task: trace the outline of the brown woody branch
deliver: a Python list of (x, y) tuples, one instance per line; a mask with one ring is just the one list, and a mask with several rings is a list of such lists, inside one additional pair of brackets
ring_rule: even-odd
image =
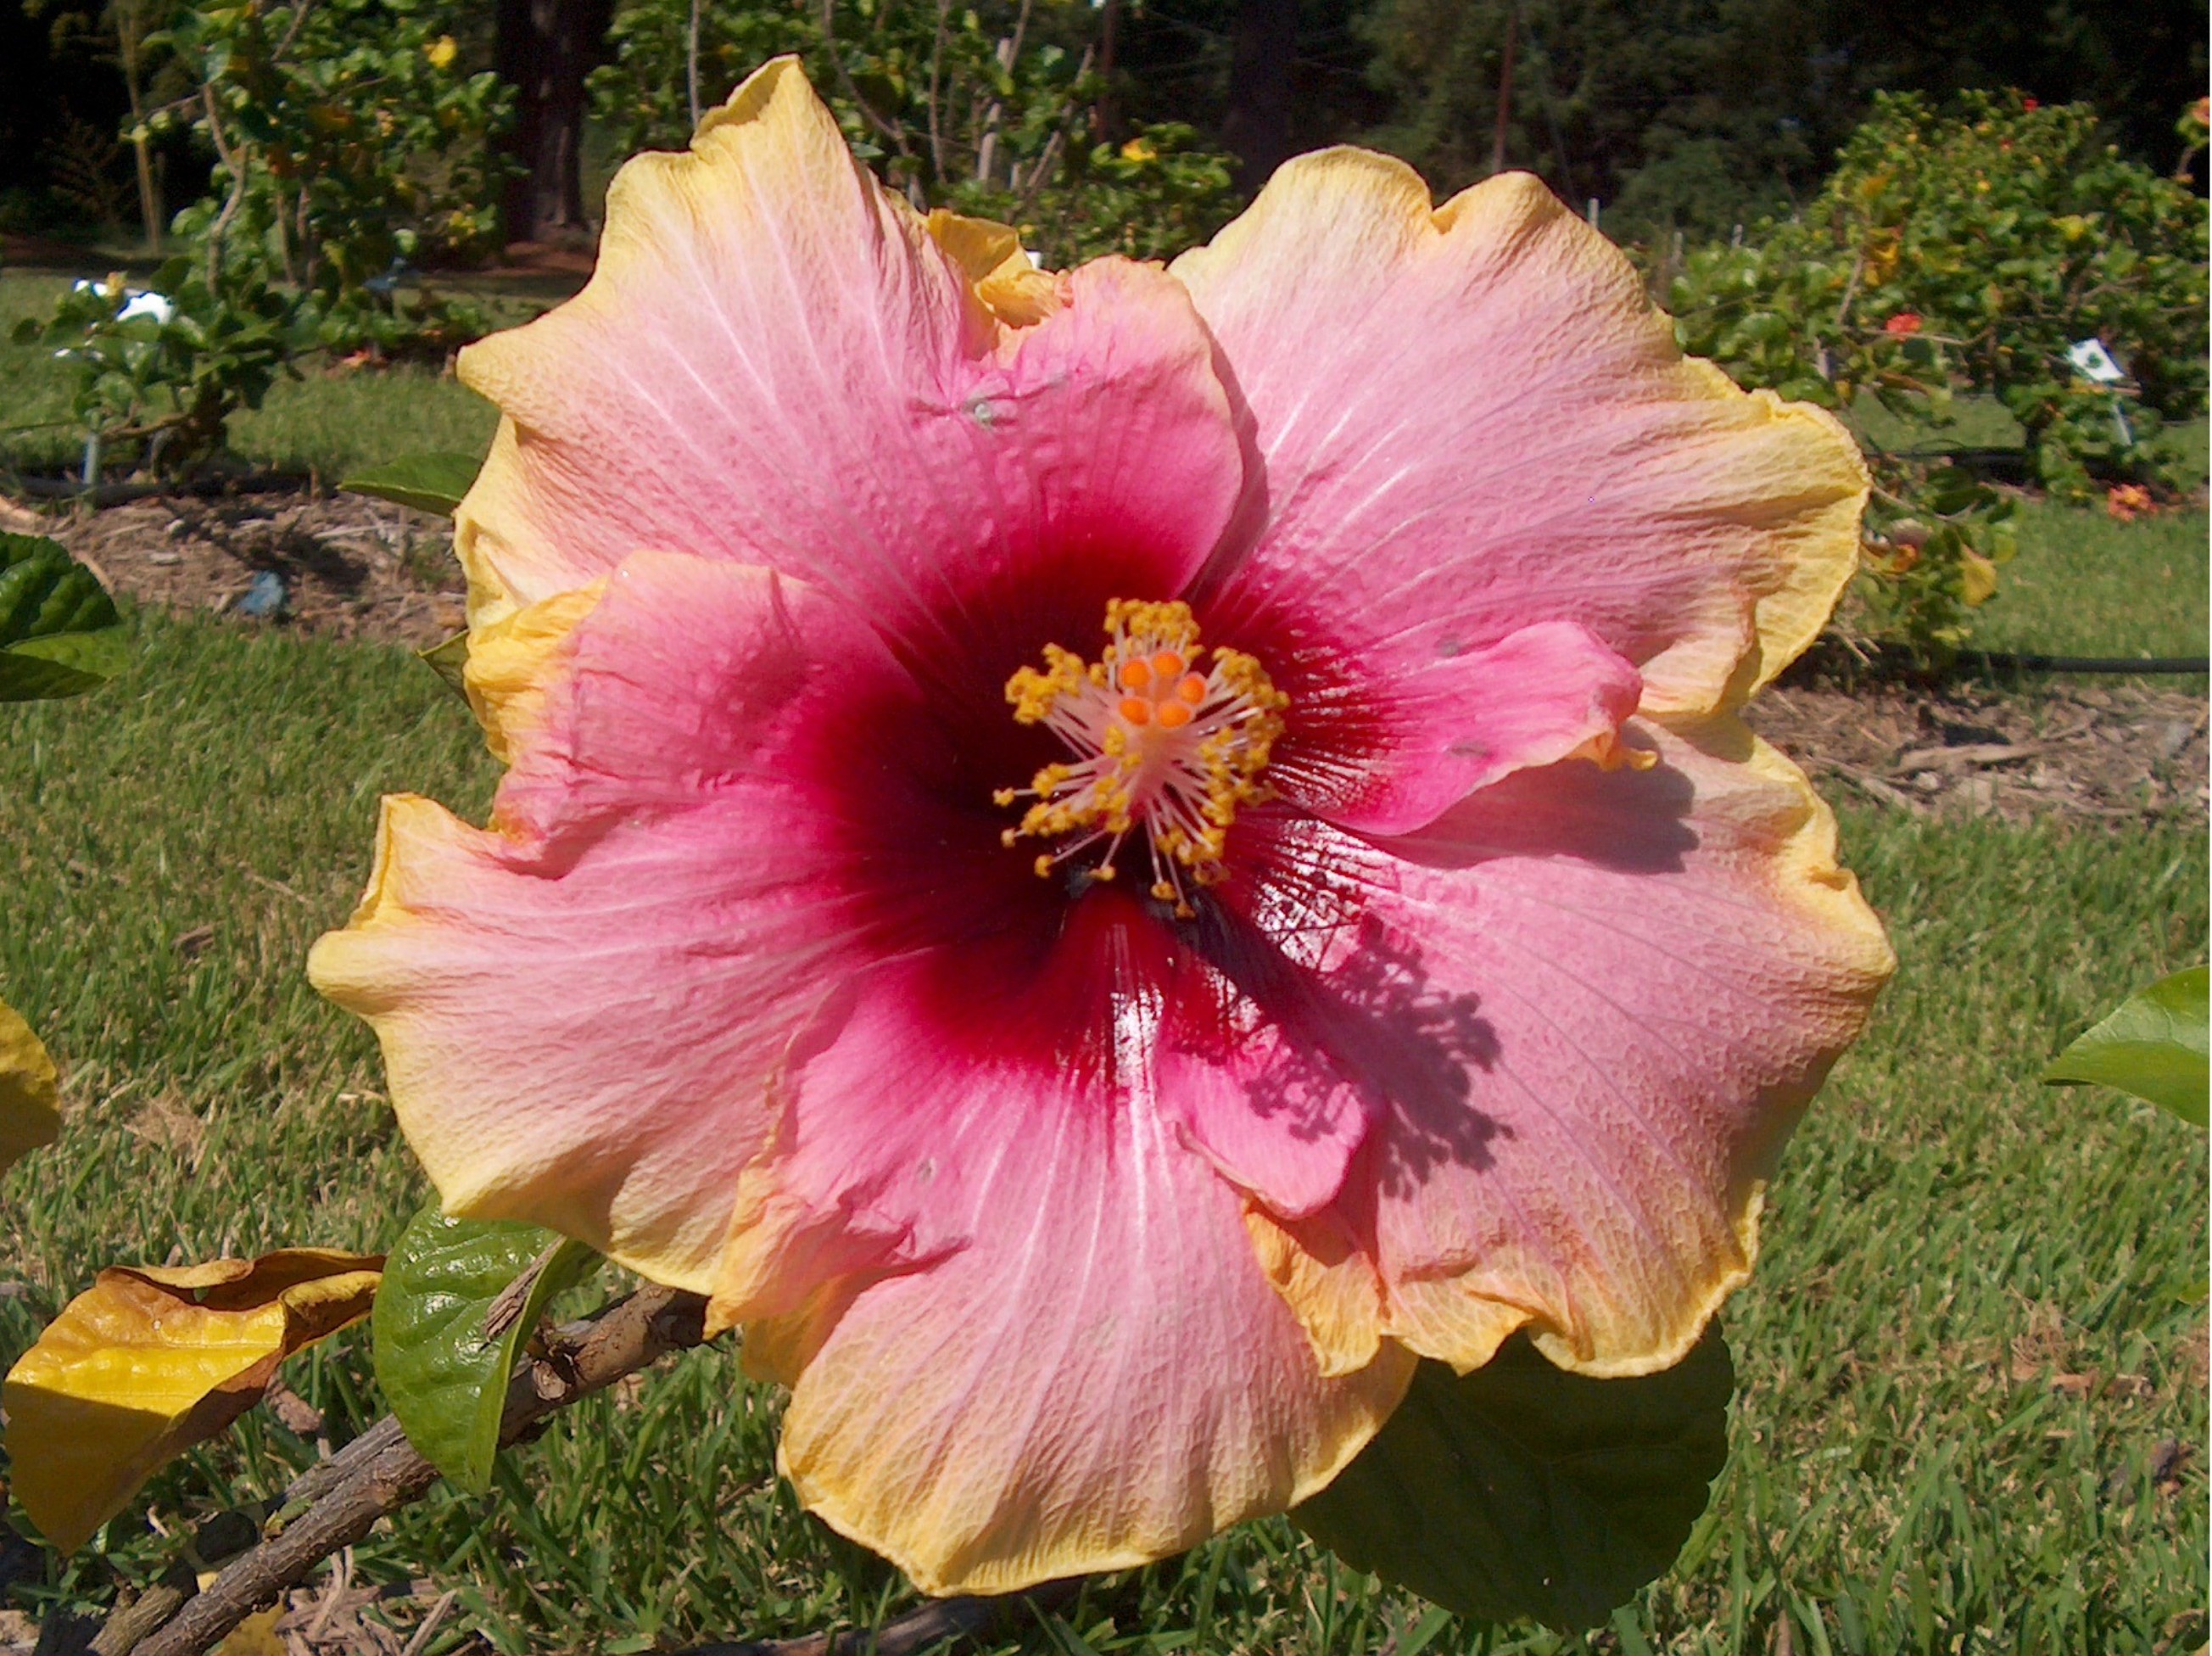
[[(276, 1602), (330, 1556), (364, 1538), (378, 1521), (423, 1496), (440, 1475), (410, 1445), (396, 1418), (387, 1416), (289, 1485), (262, 1540), (234, 1556), (203, 1592), (194, 1593), (192, 1568), (184, 1563), (108, 1616), (91, 1645), (94, 1656), (203, 1656), (254, 1610)], [(678, 1350), (702, 1343), (705, 1301), (697, 1295), (649, 1286), (583, 1323), (554, 1332), (544, 1355), (520, 1363), (509, 1387), (499, 1437), (502, 1446), (517, 1441), (551, 1415)], [(700, 1647), (691, 1656), (908, 1656), (947, 1639), (1001, 1633), (1072, 1602), (1085, 1583), (1073, 1580), (998, 1598), (957, 1598), (927, 1604), (877, 1630)], [(215, 1531), (240, 1519), (227, 1513), (200, 1526), (193, 1539), (202, 1556), (224, 1552)]]
[[(181, 1598), (181, 1583), (167, 1580), (110, 1616), (96, 1641), (102, 1656), (202, 1656), (255, 1610), (276, 1602), (329, 1556), (365, 1537), (377, 1521), (422, 1497), (440, 1476), (407, 1440), (397, 1421), (386, 1416), (332, 1458), (307, 1471), (287, 1490), (270, 1534), (226, 1567), (204, 1592)], [(501, 1444), (511, 1444), (550, 1415), (675, 1351), (702, 1343), (705, 1301), (696, 1295), (653, 1286), (622, 1300), (585, 1325), (555, 1336), (545, 1355), (520, 1363), (508, 1391), (501, 1431)]]
[(1085, 1582), (1081, 1579), (1048, 1583), (1024, 1593), (997, 1598), (963, 1597), (930, 1602), (877, 1629), (856, 1629), (782, 1640), (705, 1645), (695, 1647), (683, 1656), (913, 1656), (946, 1640), (1008, 1635), (1030, 1620), (1043, 1616), (1074, 1601)]

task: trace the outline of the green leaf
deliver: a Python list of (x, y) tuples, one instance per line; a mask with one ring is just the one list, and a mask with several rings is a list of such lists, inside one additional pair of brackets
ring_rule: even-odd
[(88, 568), (76, 561), (58, 542), (40, 537), (0, 533), (0, 702), (70, 696), (90, 691), (120, 672), (128, 660), (123, 625), (113, 601)]
[(1785, 380), (1777, 389), (1777, 394), (1786, 401), (1808, 402), (1832, 409), (1837, 403), (1835, 390), (1830, 383), (1816, 375), (1800, 375)]
[[(588, 1247), (523, 1222), (448, 1220), (433, 1204), (412, 1221), (389, 1256), (372, 1318), (376, 1379), (411, 1442), (446, 1477), (471, 1493), (489, 1488), (507, 1387), (518, 1355), (552, 1296), (575, 1282), (598, 1257)], [(542, 1257), (544, 1265), (519, 1297), (507, 1291)]]
[(1447, 1366), (1424, 1360), (1404, 1402), (1376, 1439), (1329, 1487), (1291, 1512), (1291, 1519), (1352, 1565), (1404, 1586), (1456, 1614), (1494, 1623), (1530, 1618), (1565, 1632), (1591, 1628), (1672, 1564), (1705, 1507), (1727, 1454), (1726, 1414), (1734, 1377), (1725, 1343), (1714, 1326), (1674, 1369), (1638, 1379), (1600, 1380), (1565, 1373), (1516, 1335), (1486, 1367), (1457, 1378)]
[(416, 652), (417, 658), (429, 667), (453, 690), (465, 701), (467, 693), (465, 673), (468, 658), (468, 632), (465, 630), (457, 632), (430, 648)]
[(2200, 966), (2173, 973), (2134, 995), (2065, 1049), (2041, 1075), (2047, 1084), (2100, 1084), (2112, 1086), (2165, 1108), (2185, 1121), (2203, 1128), (2208, 1123), (2208, 968)]
[(432, 452), (402, 457), (384, 466), (340, 481), (340, 489), (382, 498), (419, 509), (450, 515), (471, 487), (482, 463), (481, 457), (453, 452)]

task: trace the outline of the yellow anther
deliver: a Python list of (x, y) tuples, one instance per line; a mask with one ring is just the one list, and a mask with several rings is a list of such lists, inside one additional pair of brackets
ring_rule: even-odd
[(1104, 843), (1093, 878), (1111, 878), (1123, 840), (1142, 823), (1151, 848), (1154, 895), (1191, 915), (1185, 881), (1203, 886), (1219, 877), (1227, 834), (1239, 808), (1267, 797), (1261, 780), (1288, 703), (1255, 658), (1240, 651), (1217, 648), (1204, 671), (1196, 623), (1185, 603), (1114, 600), (1106, 607), (1107, 648), (1099, 661), (1088, 663), (1056, 644), (1045, 646), (1043, 668), (1024, 667), (1012, 676), (1006, 691), (1018, 722), (1044, 725), (1063, 739), (1074, 758), (1039, 770), (1028, 789), (996, 789), (993, 797), (1003, 807), (1026, 795), (1035, 801), (1005, 838), (1042, 837), (1067, 842), (1035, 864), (1041, 875), (1095, 843)]

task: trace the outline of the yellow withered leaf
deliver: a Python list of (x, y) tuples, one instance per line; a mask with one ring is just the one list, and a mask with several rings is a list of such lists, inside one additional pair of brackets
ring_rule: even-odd
[(259, 1400), (283, 1359), (368, 1314), (381, 1275), (382, 1257), (302, 1248), (184, 1267), (115, 1267), (101, 1271), (92, 1288), (72, 1300), (7, 1375), (3, 1391), (15, 1491), (24, 1509), (59, 1550), (73, 1551), (123, 1507), (158, 1467), (186, 1448), (216, 1434)]
[(275, 1629), (288, 1609), (282, 1604), (248, 1616), (216, 1647), (214, 1656), (288, 1656), (288, 1647), (282, 1635)]
[(43, 1045), (26, 1021), (3, 1002), (0, 1002), (0, 1172), (5, 1169), (28, 1151), (52, 1142), (58, 1134), (60, 1122), (56, 1068)]

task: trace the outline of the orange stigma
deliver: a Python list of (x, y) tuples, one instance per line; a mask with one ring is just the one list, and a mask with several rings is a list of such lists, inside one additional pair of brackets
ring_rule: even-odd
[(1040, 876), (1096, 845), (1104, 847), (1092, 877), (1111, 880), (1122, 843), (1141, 824), (1151, 851), (1153, 896), (1190, 918), (1188, 884), (1204, 886), (1219, 877), (1226, 836), (1239, 807), (1267, 797), (1261, 782), (1287, 703), (1255, 658), (1237, 650), (1213, 648), (1211, 667), (1201, 669), (1197, 626), (1186, 603), (1113, 600), (1107, 606), (1108, 646), (1100, 661), (1091, 663), (1054, 643), (1044, 647), (1044, 668), (1023, 667), (1006, 689), (1018, 723), (1045, 725), (1066, 742), (1072, 758), (1039, 770), (1029, 788), (1000, 789), (994, 797), (1001, 807), (1031, 799), (1021, 821), (1002, 835), (1009, 847), (1025, 837), (1064, 841), (1058, 850), (1036, 859)]

